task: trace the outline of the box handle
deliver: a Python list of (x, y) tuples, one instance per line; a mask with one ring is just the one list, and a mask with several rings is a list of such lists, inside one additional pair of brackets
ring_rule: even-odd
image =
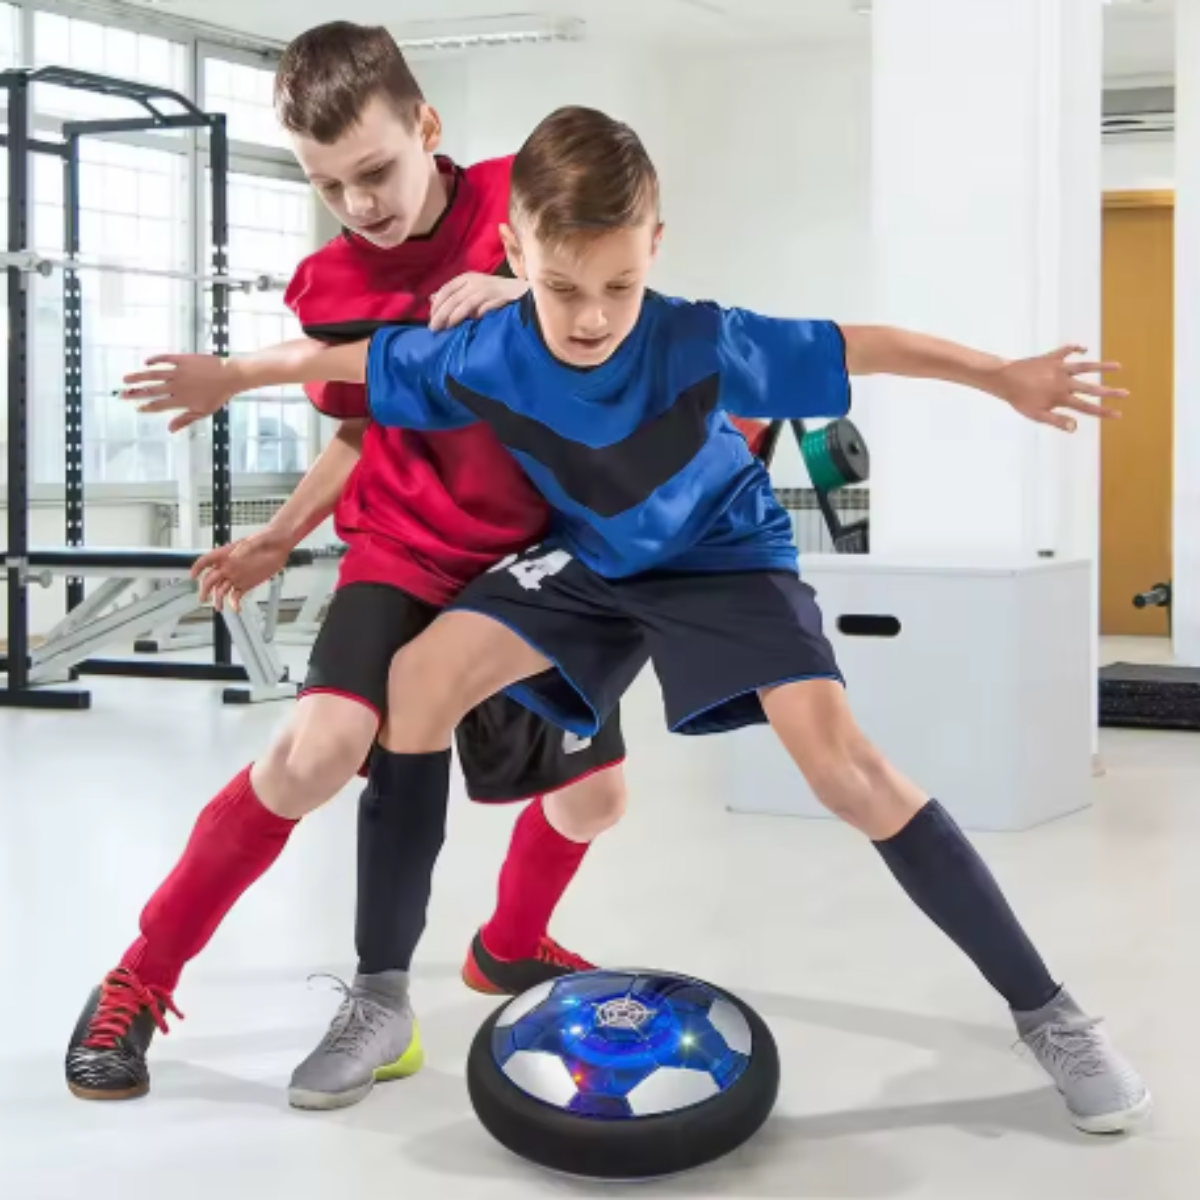
[(898, 618), (886, 615), (858, 614), (848, 614), (837, 617), (837, 629), (845, 637), (893, 639), (899, 636), (902, 626)]

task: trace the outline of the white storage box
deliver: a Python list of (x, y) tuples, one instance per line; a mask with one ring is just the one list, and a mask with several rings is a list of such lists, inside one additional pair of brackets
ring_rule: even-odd
[[(817, 591), (827, 630), (847, 682), (852, 707), (867, 736), (905, 773), (946, 806), (966, 829), (1020, 831), (1084, 808), (1090, 803), (1095, 677), (1090, 645), (1091, 569), (1087, 562), (1050, 560), (994, 565), (931, 565), (865, 556), (803, 555), (802, 575)], [(704, 754), (721, 773), (730, 809), (743, 812), (827, 816), (770, 730), (762, 727), (719, 736)]]

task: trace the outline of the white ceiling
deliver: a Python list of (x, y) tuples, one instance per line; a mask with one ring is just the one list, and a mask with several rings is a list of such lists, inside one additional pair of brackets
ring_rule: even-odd
[[(863, 0), (455, 0), (339, 0), (335, 15), (344, 19), (388, 25), (401, 36), (420, 37), (467, 32), (480, 26), (517, 28), (577, 18), (586, 22), (588, 37), (709, 44), (743, 44), (864, 38), (869, 34), (869, 18), (855, 12)], [(1115, 0), (1107, 10), (1106, 66), (1109, 76), (1164, 75), (1173, 72), (1174, 44), (1173, 0)], [(334, 15), (325, 0), (133, 0), (140, 6), (283, 42)]]
[(531, 19), (542, 24), (575, 18), (585, 20), (589, 34), (648, 41), (666, 38), (703, 41), (774, 40), (782, 37), (825, 38), (861, 35), (867, 21), (854, 13), (850, 0), (341, 0), (334, 14), (325, 0), (135, 0), (135, 4), (285, 41), (308, 27), (335, 17), (367, 23), (384, 24), (401, 34), (417, 37), (466, 31), (481, 24), (491, 28), (511, 21), (511, 28), (527, 28)]

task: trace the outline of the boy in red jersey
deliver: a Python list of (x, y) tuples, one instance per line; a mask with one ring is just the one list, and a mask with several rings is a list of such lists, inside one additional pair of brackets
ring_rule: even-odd
[[(358, 973), (326, 1037), (293, 1075), (289, 1099), (298, 1107), (335, 1108), (362, 1100), (376, 1080), (403, 1077), (419, 1070), (423, 1054), (409, 998), (409, 966), (425, 921), (431, 874), (444, 837), (445, 804), (420, 809), (389, 801), (395, 758), (375, 745), (392, 657), (479, 573), (539, 540), (547, 508), (488, 429), (423, 436), (371, 425), (363, 387), (335, 384), (308, 389), (317, 409), (340, 423), (337, 434), (267, 530), (202, 559), (206, 593), (232, 601), (282, 568), (289, 551), (333, 512), (347, 551), (334, 600), (312, 654), (304, 691), (286, 727), (264, 756), (230, 782), (201, 813), (183, 857), (141, 914), (141, 935), (88, 1000), (70, 1042), (65, 1070), (71, 1092), (85, 1099), (127, 1099), (149, 1091), (146, 1052), (156, 1028), (163, 1030), (183, 966), (202, 949), (239, 896), (277, 859), (298, 820), (339, 793), (370, 755), (368, 783), (360, 801), (357, 924)], [(382, 325), (409, 322), (448, 325), (517, 299), (526, 286), (502, 275), (506, 260), (498, 230), (507, 213), (511, 159), (463, 169), (436, 155), (442, 129), (388, 32), (336, 22), (301, 35), (286, 51), (277, 79), (277, 108), (304, 169), (345, 232), (300, 265), (286, 297), (308, 334), (326, 341), (356, 340)], [(500, 879), (497, 912), (474, 939), (463, 974), (479, 990), (514, 993), (587, 964), (548, 938), (548, 919), (595, 837), (618, 820), (624, 808), (623, 742), (617, 718), (592, 739), (573, 739), (503, 697), (480, 708), (460, 728), (457, 744), (470, 795), (485, 803), (533, 799), (518, 821)], [(187, 407), (172, 427), (181, 429), (256, 384), (240, 364), (199, 356), (167, 358), (175, 367), (163, 407)]]

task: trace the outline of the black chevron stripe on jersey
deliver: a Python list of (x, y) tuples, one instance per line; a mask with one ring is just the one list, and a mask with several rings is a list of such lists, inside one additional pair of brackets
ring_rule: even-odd
[(590, 447), (564, 437), (547, 426), (465, 386), (450, 375), (445, 382), (450, 395), (492, 429), (507, 448), (526, 454), (551, 471), (567, 496), (599, 516), (611, 519), (642, 504), (697, 457), (708, 440), (707, 422), (719, 403), (719, 377), (714, 373), (681, 392), (666, 411), (640, 427), (622, 441), (601, 447)]
[[(309, 323), (302, 326), (304, 334), (312, 339), (330, 344), (344, 344), (368, 339), (381, 330), (398, 327), (428, 328), (428, 321), (406, 318), (384, 319), (365, 319), (352, 319), (334, 323)], [(515, 275), (506, 258), (492, 274), (499, 278), (514, 279)]]

